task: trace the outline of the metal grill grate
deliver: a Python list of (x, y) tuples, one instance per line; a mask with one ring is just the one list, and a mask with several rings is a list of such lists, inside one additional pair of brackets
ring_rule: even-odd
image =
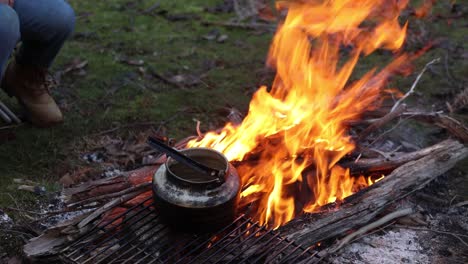
[(140, 204), (129, 209), (106, 224), (87, 233), (71, 245), (62, 251), (61, 257), (65, 261), (71, 263), (156, 263), (268, 263), (295, 263), (302, 262), (306, 263), (315, 259), (311, 251), (294, 244), (294, 242), (281, 237), (278, 232), (262, 227), (248, 218), (241, 216), (235, 220), (232, 224), (213, 234), (198, 235), (177, 233), (162, 224), (151, 202), (149, 198)]

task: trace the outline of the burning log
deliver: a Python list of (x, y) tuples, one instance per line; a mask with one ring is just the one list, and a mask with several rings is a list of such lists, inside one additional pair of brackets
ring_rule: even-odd
[(462, 144), (453, 140), (447, 140), (422, 151), (426, 152), (426, 156), (420, 158), (409, 162), (397, 168), (389, 175), (377, 183), (364, 190), (360, 194), (351, 196), (338, 210), (333, 210), (321, 213), (309, 214), (295, 219), (279, 229), (286, 237), (306, 246), (311, 246), (317, 243), (328, 239), (345, 235), (349, 231), (361, 227), (369, 222), (391, 205), (414, 192), (422, 188), (437, 177), (450, 169), (459, 161), (468, 156), (468, 149)]

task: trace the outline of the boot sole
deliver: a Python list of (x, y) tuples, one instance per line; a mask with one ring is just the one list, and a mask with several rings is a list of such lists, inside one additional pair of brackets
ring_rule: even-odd
[(40, 128), (47, 128), (58, 125), (64, 122), (62, 120), (58, 122), (47, 123), (37, 122), (34, 121), (34, 118), (31, 117), (31, 114), (28, 108), (18, 96), (8, 89), (3, 80), (0, 85), (3, 91), (10, 97), (15, 97), (18, 102), (22, 107), (25, 111), (24, 112), (26, 119), (27, 120), (33, 125)]

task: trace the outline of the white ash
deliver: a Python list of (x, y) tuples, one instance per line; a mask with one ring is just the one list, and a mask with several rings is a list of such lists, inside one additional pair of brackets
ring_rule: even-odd
[(122, 174), (122, 171), (118, 169), (112, 168), (111, 169), (104, 172), (103, 175), (103, 176), (107, 178), (110, 177), (118, 176), (118, 175)]
[(102, 153), (98, 152), (93, 152), (95, 153), (89, 153), (82, 156), (82, 159), (90, 163), (100, 163), (104, 162), (104, 155)]
[(388, 264), (411, 263), (430, 263), (430, 258), (425, 253), (425, 251), (418, 241), (419, 238), (417, 232), (412, 230), (391, 230), (386, 232), (383, 234), (372, 234), (360, 239), (355, 242), (350, 244), (340, 251), (338, 257), (332, 258), (332, 262), (337, 264), (346, 263), (366, 264), (369, 263)]
[(49, 217), (47, 220), (40, 223), (43, 228), (49, 228), (61, 223), (74, 219), (74, 218), (94, 210), (95, 209), (85, 209), (87, 210), (83, 210), (77, 211), (64, 213)]
[(3, 227), (9, 227), (13, 224), (13, 220), (4, 212), (1, 209), (0, 211), (0, 226)]
[[(84, 214), (93, 210), (94, 209), (85, 209), (87, 210), (82, 210), (70, 212), (65, 212), (49, 216), (39, 224), (43, 228), (49, 228), (61, 223), (67, 221)], [(63, 211), (66, 209), (64, 200), (62, 196), (58, 196), (48, 204), (44, 204), (40, 205), (40, 213), (46, 214), (52, 212), (56, 212)]]

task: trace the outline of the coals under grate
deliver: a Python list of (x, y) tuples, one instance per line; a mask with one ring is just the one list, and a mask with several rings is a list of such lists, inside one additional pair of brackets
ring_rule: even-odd
[(105, 225), (88, 232), (62, 252), (61, 257), (64, 261), (71, 263), (146, 263), (257, 263), (306, 263), (314, 260), (313, 253), (309, 250), (297, 245), (293, 242), (281, 237), (279, 233), (261, 226), (244, 216), (237, 218), (232, 224), (213, 234), (182, 234), (171, 230), (161, 222), (149, 198), (140, 204), (129, 209)]

